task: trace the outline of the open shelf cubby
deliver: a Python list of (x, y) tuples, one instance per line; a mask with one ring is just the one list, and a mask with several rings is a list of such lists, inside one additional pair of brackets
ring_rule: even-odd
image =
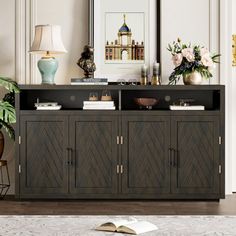
[(90, 92), (96, 92), (100, 98), (103, 90), (109, 90), (116, 106), (116, 110), (125, 111), (139, 111), (140, 107), (135, 103), (135, 98), (154, 98), (158, 99), (157, 105), (153, 106), (152, 110), (162, 110), (166, 111), (169, 110), (169, 106), (181, 99), (193, 99), (193, 105), (204, 105), (206, 111), (219, 111), (225, 107), (223, 107), (224, 101), (223, 99), (224, 95), (224, 86), (216, 85), (186, 86), (176, 85), (178, 86), (170, 86), (166, 85), (162, 86), (152, 86), (128, 85), (120, 86), (122, 85), (94, 86), (82, 86), (60, 85), (22, 85), (19, 102), (19, 110), (35, 110), (34, 104), (35, 104), (38, 98), (40, 102), (57, 102), (62, 105), (62, 110), (83, 110), (83, 101), (87, 101), (89, 96)]

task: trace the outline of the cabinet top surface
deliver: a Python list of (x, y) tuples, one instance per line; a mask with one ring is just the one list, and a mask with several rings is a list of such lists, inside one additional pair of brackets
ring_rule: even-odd
[(169, 85), (153, 86), (149, 85), (145, 86), (139, 85), (19, 85), (20, 89), (23, 90), (93, 90), (102, 90), (106, 89), (111, 90), (219, 90), (224, 89), (225, 85), (192, 85), (194, 86), (188, 85)]

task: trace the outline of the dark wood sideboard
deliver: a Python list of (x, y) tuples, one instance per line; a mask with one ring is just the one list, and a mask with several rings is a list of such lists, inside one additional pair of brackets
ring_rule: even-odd
[[(189, 86), (140, 86), (134, 85), (82, 86), (60, 85), (51, 86), (39, 85), (21, 85), (21, 92), (16, 98), (17, 120), (16, 141), (16, 198), (21, 199), (171, 199), (220, 199), (225, 197), (225, 86), (215, 85)], [(97, 91), (100, 96), (104, 89), (109, 89), (116, 105), (116, 111), (82, 111), (83, 101), (88, 99), (90, 91)], [(205, 105), (206, 111), (169, 111), (169, 105), (180, 98), (190, 98), (195, 100), (197, 104)], [(42, 101), (55, 101), (62, 105), (62, 111), (36, 111), (34, 105), (38, 97)], [(152, 97), (160, 99), (159, 103), (150, 110), (140, 110), (133, 100), (138, 97)]]

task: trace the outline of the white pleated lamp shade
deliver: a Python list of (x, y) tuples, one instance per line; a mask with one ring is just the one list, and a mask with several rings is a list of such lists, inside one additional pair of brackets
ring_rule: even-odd
[(35, 26), (35, 35), (34, 40), (32, 46), (30, 50), (30, 53), (41, 54), (48, 52), (51, 54), (62, 54), (67, 52), (63, 44), (61, 36), (61, 27), (57, 25), (39, 25)]

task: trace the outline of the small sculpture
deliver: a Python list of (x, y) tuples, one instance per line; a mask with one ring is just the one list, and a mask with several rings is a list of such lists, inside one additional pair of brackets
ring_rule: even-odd
[(86, 45), (82, 54), (81, 53), (81, 58), (79, 60), (77, 64), (80, 68), (84, 70), (84, 72), (85, 78), (89, 78), (88, 79), (93, 77), (93, 74), (96, 70), (96, 66), (94, 62), (94, 48), (88, 45)]

